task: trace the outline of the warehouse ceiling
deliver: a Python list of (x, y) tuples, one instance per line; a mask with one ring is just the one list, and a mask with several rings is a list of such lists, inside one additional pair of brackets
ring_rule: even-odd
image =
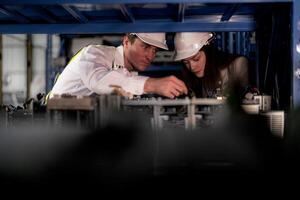
[[(133, 32), (142, 32), (163, 31), (174, 32), (187, 30), (192, 31), (237, 31), (250, 31), (255, 29), (255, 21), (253, 17), (258, 10), (263, 8), (262, 4), (254, 4), (257, 0), (244, 1), (241, 3), (236, 0), (209, 1), (205, 0), (200, 1), (192, 0), (187, 2), (176, 0), (162, 1), (154, 0), (150, 1), (136, 0), (111, 1), (97, 0), (45, 0), (37, 2), (25, 0), (0, 0), (0, 33), (105, 33), (122, 33), (130, 31)], [(288, 1), (279, 1), (282, 2), (290, 2)]]

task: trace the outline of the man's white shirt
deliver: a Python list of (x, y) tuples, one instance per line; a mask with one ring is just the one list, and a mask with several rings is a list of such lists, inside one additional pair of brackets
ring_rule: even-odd
[(77, 56), (68, 64), (59, 77), (51, 92), (51, 97), (55, 94), (59, 95), (64, 94), (88, 96), (94, 93), (101, 94), (110, 94), (113, 90), (112, 85), (121, 87), (125, 91), (135, 95), (140, 95), (144, 93), (144, 85), (148, 77), (144, 76), (138, 76), (136, 72), (129, 72), (124, 66), (124, 55), (123, 46), (115, 47), (100, 45), (89, 45), (81, 50)]

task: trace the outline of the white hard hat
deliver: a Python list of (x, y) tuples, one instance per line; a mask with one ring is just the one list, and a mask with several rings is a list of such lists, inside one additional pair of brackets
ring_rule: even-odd
[(137, 35), (139, 39), (146, 43), (163, 49), (168, 50), (168, 47), (166, 43), (166, 38), (165, 33), (129, 33), (132, 34)]
[(175, 50), (175, 57), (174, 59), (175, 61), (184, 59), (190, 57), (194, 55), (205, 45), (209, 44), (210, 39), (214, 38), (213, 37), (213, 33), (209, 32), (179, 32), (181, 33), (176, 33), (174, 40)]

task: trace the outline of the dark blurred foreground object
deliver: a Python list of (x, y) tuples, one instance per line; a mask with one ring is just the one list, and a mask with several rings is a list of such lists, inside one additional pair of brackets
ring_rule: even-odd
[(18, 129), (7, 129), (1, 130), (0, 141), (0, 176), (1, 184), (15, 188), (33, 187), (40, 190), (55, 187), (70, 189), (97, 188), (100, 192), (117, 191), (126, 191), (130, 189), (145, 191), (151, 188), (156, 191), (185, 190), (200, 188), (228, 188), (233, 186), (248, 185), (252, 180), (257, 181), (256, 188), (284, 174), (281, 170), (280, 142), (269, 133), (267, 128), (256, 118), (243, 118), (241, 113), (233, 115), (229, 114), (219, 115), (215, 127), (194, 131), (188, 131), (172, 130), (153, 132), (142, 115), (137, 114), (119, 113), (104, 127), (95, 129), (91, 131), (86, 131), (66, 126), (62, 129), (46, 126), (36, 126)]
[[(183, 191), (198, 188), (227, 188), (247, 186), (255, 180), (256, 184), (248, 189), (257, 188), (267, 184), (271, 185), (285, 176), (289, 167), (284, 161), (283, 155), (284, 149), (283, 140), (273, 136), (261, 116), (255, 115), (248, 115), (240, 108), (240, 96), (231, 94), (228, 99), (229, 105), (216, 115), (214, 126), (187, 131), (180, 129), (152, 130), (149, 118), (145, 112), (123, 112), (116, 109), (100, 110), (104, 122), (92, 129), (88, 129), (83, 126), (75, 127), (74, 123), (68, 124), (64, 120), (60, 127), (49, 124), (31, 124), (31, 126), (11, 127), (1, 130), (0, 139), (0, 179), (2, 184), (16, 188), (33, 187), (41, 189), (54, 187), (75, 189), (85, 188), (96, 188), (101, 191), (109, 191), (133, 189), (141, 191), (152, 188), (156, 191), (160, 190), (179, 190)], [(105, 109), (111, 102), (112, 98), (103, 98), (100, 102)]]
[(103, 187), (110, 188), (116, 187), (120, 184), (134, 183), (140, 181), (147, 176), (151, 176), (153, 169), (153, 147), (154, 143), (151, 128), (144, 124), (142, 116), (129, 116), (124, 113), (119, 113), (107, 126), (90, 131), (79, 129), (71, 125), (66, 125), (60, 128), (46, 124), (38, 124), (28, 127), (13, 127), (1, 129), (0, 140), (0, 184), (17, 188), (29, 187), (33, 186), (41, 189), (53, 186), (57, 186), (70, 187), (99, 185)]

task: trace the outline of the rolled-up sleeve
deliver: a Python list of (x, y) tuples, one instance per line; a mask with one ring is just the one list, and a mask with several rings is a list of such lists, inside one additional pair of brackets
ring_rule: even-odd
[(130, 92), (131, 94), (140, 95), (144, 93), (144, 84), (148, 77), (136, 76), (132, 76), (124, 74), (121, 70), (114, 70), (108, 72), (103, 75), (103, 73), (99, 73), (95, 72), (89, 79), (91, 90), (95, 91), (97, 93), (111, 93), (113, 88), (110, 86), (118, 86), (125, 90), (126, 92)]

